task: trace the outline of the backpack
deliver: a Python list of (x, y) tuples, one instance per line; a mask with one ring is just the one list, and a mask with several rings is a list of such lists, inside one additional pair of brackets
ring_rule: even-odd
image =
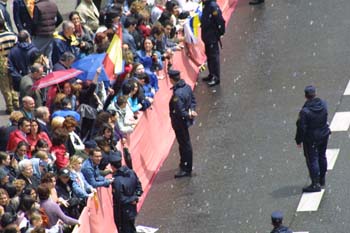
[(41, 216), (42, 220), (42, 225), (44, 228), (48, 228), (49, 226), (49, 218), (44, 208), (40, 207), (42, 208), (39, 208), (39, 212)]

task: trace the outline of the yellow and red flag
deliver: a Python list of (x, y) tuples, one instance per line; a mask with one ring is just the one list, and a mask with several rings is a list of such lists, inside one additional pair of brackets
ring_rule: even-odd
[(124, 68), (122, 52), (122, 27), (120, 24), (107, 50), (106, 55), (103, 62), (104, 68), (110, 80), (114, 80), (114, 74), (119, 74), (123, 72)]

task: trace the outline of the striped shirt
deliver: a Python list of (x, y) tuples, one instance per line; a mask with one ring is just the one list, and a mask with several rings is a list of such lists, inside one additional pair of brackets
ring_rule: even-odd
[(1, 32), (0, 33), (0, 55), (5, 55), (6, 57), (9, 53), (12, 47), (14, 47), (14, 46), (17, 41), (17, 37), (13, 32), (3, 31)]

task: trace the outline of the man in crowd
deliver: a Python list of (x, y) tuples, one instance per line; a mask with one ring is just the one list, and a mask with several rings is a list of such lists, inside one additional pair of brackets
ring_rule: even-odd
[(78, 6), (77, 5), (76, 11), (80, 13), (79, 14), (85, 24), (95, 33), (99, 26), (99, 16), (100, 16), (98, 8), (97, 8), (92, 0), (82, 0)]
[(201, 34), (202, 40), (205, 45), (205, 52), (207, 59), (209, 74), (206, 78), (203, 78), (203, 81), (207, 81), (209, 86), (214, 86), (220, 84), (220, 54), (219, 43), (221, 47), (221, 38), (225, 32), (225, 21), (223, 17), (219, 6), (215, 0), (203, 0), (203, 8), (201, 20)]
[(9, 73), (12, 79), (13, 87), (15, 91), (19, 91), (20, 79), (21, 81), (22, 77), (28, 74), (30, 70), (31, 62), (31, 58), (34, 54), (40, 52), (34, 45), (31, 40), (31, 37), (28, 31), (24, 30), (19, 32), (18, 37), (18, 42), (11, 50), (8, 56), (8, 67)]
[(37, 63), (36, 63), (30, 67), (30, 73), (22, 78), (20, 82), (20, 86), (19, 90), (21, 99), (26, 96), (29, 96), (33, 98), (35, 102), (35, 106), (38, 107), (43, 105), (42, 97), (41, 94), (40, 90), (33, 90), (32, 88), (35, 82), (42, 78), (44, 69), (42, 65)]
[(97, 148), (91, 150), (89, 155), (89, 159), (85, 160), (82, 166), (81, 171), (89, 184), (95, 188), (100, 187), (107, 187), (112, 183), (113, 179), (109, 179), (102, 176), (98, 167), (102, 159), (102, 153), (101, 149), (97, 147)]
[(0, 0), (0, 18), (4, 20), (4, 28), (6, 31), (13, 32), (12, 24), (10, 16), (6, 8), (7, 8), (7, 1), (9, 0)]
[(135, 222), (136, 217), (137, 213), (137, 205), (139, 198), (143, 192), (141, 184), (135, 172), (131, 169), (125, 166), (122, 166), (121, 162), (122, 158), (120, 153), (116, 153), (116, 156), (111, 157), (110, 162), (113, 173), (114, 180), (112, 184), (113, 204), (114, 220), (117, 227), (119, 233), (136, 233)]
[(6, 107), (6, 114), (10, 114), (14, 109), (19, 107), (18, 98), (17, 94), (13, 88), (12, 84), (12, 80), (8, 73), (8, 54), (15, 44), (17, 40), (17, 36), (12, 32), (5, 29), (5, 21), (0, 16), (0, 57), (1, 55), (0, 62), (0, 70), (1, 74), (0, 89), (3, 95), (5, 101)]
[(31, 120), (34, 119), (35, 102), (33, 98), (29, 96), (26, 96), (22, 98), (22, 106), (20, 110), (23, 113), (24, 117), (25, 117)]
[(63, 20), (61, 15), (56, 4), (54, 0), (40, 0), (35, 3), (33, 19), (33, 42), (38, 49), (51, 61), (52, 51), (53, 34), (56, 29), (61, 23)]
[(124, 23), (124, 27), (122, 36), (123, 42), (124, 44), (128, 44), (129, 47), (133, 54), (136, 55), (137, 48), (135, 40), (132, 34), (136, 29), (137, 24), (137, 20), (134, 17), (130, 16), (128, 17), (127, 17)]
[(49, 109), (45, 106), (39, 106), (35, 111), (35, 115), (36, 119), (39, 123), (41, 131), (45, 132), (49, 135), (51, 135), (50, 132), (50, 113)]
[(64, 52), (61, 56), (59, 60), (53, 67), (53, 71), (65, 70), (70, 69), (72, 64), (74, 63), (75, 59), (75, 57), (73, 53), (69, 52)]
[(325, 186), (325, 178), (327, 170), (327, 165), (326, 152), (330, 131), (327, 120), (328, 116), (328, 112), (326, 103), (316, 96), (316, 88), (313, 86), (306, 86), (304, 91), (306, 100), (299, 114), (299, 117), (296, 124), (297, 126), (297, 130), (295, 139), (296, 143), (299, 148), (303, 147), (304, 154), (312, 183), (308, 187), (303, 188), (303, 192), (317, 192), (321, 191), (321, 186)]
[(60, 57), (66, 52), (70, 52), (71, 53), (76, 57), (78, 57), (79, 53), (79, 43), (75, 36), (74, 35), (74, 25), (72, 22), (68, 21), (64, 21), (62, 25), (62, 31), (57, 34), (54, 35), (53, 49), (52, 56), (52, 63), (55, 64), (59, 61)]
[(175, 174), (175, 178), (179, 178), (189, 176), (191, 176), (192, 171), (192, 167), (193, 155), (191, 142), (188, 128), (193, 124), (194, 118), (198, 115), (195, 111), (196, 101), (191, 88), (184, 80), (180, 78), (180, 72), (176, 70), (170, 70), (168, 73), (170, 80), (173, 85), (172, 90), (173, 90), (173, 94), (169, 104), (171, 123), (174, 130), (179, 145), (180, 157), (180, 167), (179, 171)]
[(28, 142), (26, 137), (30, 132), (31, 126), (30, 119), (23, 117), (18, 122), (18, 129), (10, 133), (9, 139), (7, 143), (7, 146), (6, 151), (13, 152), (14, 152), (19, 142), (23, 141)]

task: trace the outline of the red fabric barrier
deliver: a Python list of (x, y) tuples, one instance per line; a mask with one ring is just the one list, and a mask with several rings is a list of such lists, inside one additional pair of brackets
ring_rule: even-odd
[[(174, 141), (175, 136), (170, 123), (168, 103), (172, 95), (170, 80), (166, 78), (159, 81), (159, 90), (156, 95), (155, 100), (151, 108), (140, 116), (140, 120), (134, 132), (130, 135), (129, 146), (132, 157), (134, 169), (140, 178), (144, 191), (144, 193), (138, 205), (139, 211), (156, 175), (168, 155)], [(98, 194), (98, 206), (93, 200), (89, 200), (87, 206), (84, 210), (80, 218), (81, 226), (73, 231), (76, 233), (113, 233), (117, 232), (113, 218), (113, 212), (111, 188), (100, 188)], [(205, 60), (204, 47), (200, 39), (198, 45), (190, 45), (181, 52), (177, 52), (174, 57), (173, 68), (181, 71), (181, 76), (187, 83), (193, 87), (196, 81), (199, 71), (199, 67)], [(217, 0), (220, 5), (227, 23), (236, 5), (237, 0)]]

